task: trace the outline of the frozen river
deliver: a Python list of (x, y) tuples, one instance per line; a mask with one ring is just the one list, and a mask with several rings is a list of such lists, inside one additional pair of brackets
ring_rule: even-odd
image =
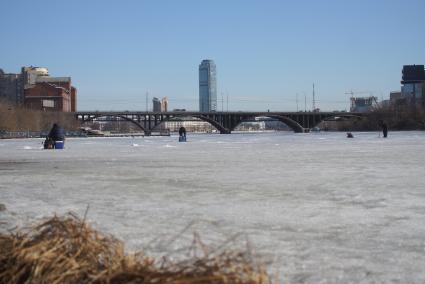
[[(379, 138), (376, 133), (354, 133), (355, 139), (345, 139), (345, 133), (318, 133), (304, 134), (282, 133), (215, 135), (188, 135), (188, 143), (177, 143), (177, 137), (113, 138), (93, 138), (67, 139), (65, 150), (41, 150), (41, 139), (0, 140), (0, 202), (6, 205), (8, 211), (0, 212), (0, 225), (2, 229), (25, 224), (39, 218), (74, 211), (82, 216), (89, 203), (88, 219), (99, 229), (113, 234), (124, 241), (129, 250), (143, 249), (149, 241), (155, 240), (147, 249), (156, 252), (172, 250), (185, 241), (185, 234), (196, 230), (205, 241), (219, 242), (237, 233), (249, 239), (256, 252), (274, 261), (284, 283), (425, 283), (425, 132), (391, 132), (388, 139)], [(173, 237), (190, 224), (188, 232), (180, 234), (177, 241), (172, 242)]]

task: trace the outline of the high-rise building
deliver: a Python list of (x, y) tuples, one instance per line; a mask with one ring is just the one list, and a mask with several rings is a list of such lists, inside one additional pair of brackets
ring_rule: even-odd
[(167, 97), (162, 98), (161, 100), (156, 97), (153, 97), (152, 104), (153, 102), (153, 112), (167, 112), (168, 108), (168, 101)]
[(24, 82), (22, 74), (5, 73), (1, 68), (0, 71), (0, 99), (6, 99), (10, 102), (17, 104), (24, 104)]
[(168, 99), (169, 98), (165, 97), (161, 99), (161, 112), (167, 112), (168, 110)]
[(152, 101), (153, 105), (153, 112), (161, 112), (161, 104), (160, 100), (156, 97), (153, 97)]
[(406, 100), (409, 104), (414, 105), (418, 105), (425, 106), (425, 70), (424, 65), (404, 65), (402, 72), (402, 78), (401, 85), (402, 83), (401, 92), (401, 97)]
[(216, 66), (213, 60), (203, 60), (199, 66), (199, 112), (209, 112), (217, 110), (217, 98), (216, 75)]

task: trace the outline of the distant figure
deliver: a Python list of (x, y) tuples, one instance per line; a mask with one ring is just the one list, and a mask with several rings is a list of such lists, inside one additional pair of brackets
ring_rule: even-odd
[(55, 123), (49, 133), (44, 143), (44, 147), (45, 149), (62, 148), (65, 140), (65, 137), (63, 129), (57, 124)]
[(387, 138), (388, 130), (388, 128), (386, 124), (384, 123), (382, 124), (383, 136), (385, 138)]
[(347, 138), (354, 138), (353, 134), (350, 132), (347, 133)]
[(382, 129), (383, 134), (383, 138), (387, 138), (388, 132), (388, 127), (386, 123), (385, 123), (381, 120), (380, 119), (379, 124)]
[(185, 127), (181, 126), (183, 127), (180, 127), (179, 132), (179, 142), (186, 142), (186, 131)]

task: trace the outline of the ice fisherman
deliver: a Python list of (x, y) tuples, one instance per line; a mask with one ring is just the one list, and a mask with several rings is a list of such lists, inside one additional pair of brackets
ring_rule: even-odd
[(56, 123), (54, 123), (44, 143), (44, 148), (46, 149), (50, 149), (55, 148), (55, 145), (56, 141), (63, 141), (64, 143), (65, 139), (64, 130)]
[(388, 127), (386, 123), (385, 123), (381, 120), (380, 119), (379, 124), (382, 129), (383, 134), (383, 138), (387, 138), (388, 132)]
[(186, 131), (185, 126), (184, 128), (183, 126), (179, 128), (179, 141), (186, 141)]
[(183, 127), (180, 127), (179, 132), (179, 136), (186, 137), (186, 131), (185, 127), (181, 126)]

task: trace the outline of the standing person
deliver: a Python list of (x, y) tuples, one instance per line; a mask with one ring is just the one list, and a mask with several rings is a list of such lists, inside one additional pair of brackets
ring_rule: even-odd
[(385, 138), (387, 138), (388, 130), (387, 124), (385, 123), (382, 124), (383, 136)]
[(386, 123), (385, 123), (381, 120), (380, 120), (379, 124), (382, 129), (383, 134), (383, 138), (387, 138), (388, 132), (388, 127)]
[(186, 131), (185, 127), (181, 126), (183, 127), (180, 127), (179, 132), (179, 142), (185, 142), (186, 140)]

